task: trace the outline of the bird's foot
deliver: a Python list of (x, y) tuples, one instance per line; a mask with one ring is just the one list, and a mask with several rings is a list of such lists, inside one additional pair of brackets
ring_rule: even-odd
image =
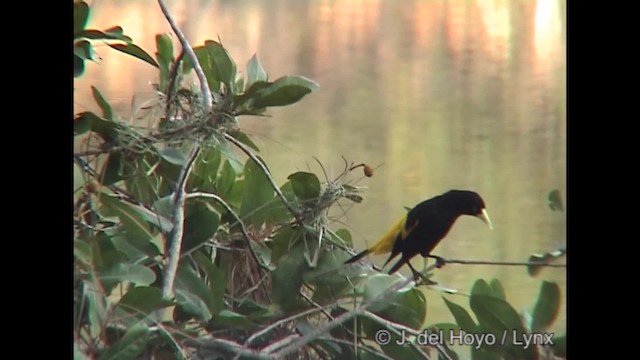
[(443, 258), (439, 256), (433, 255), (431, 255), (429, 256), (435, 259), (436, 259), (436, 265), (435, 263), (436, 268), (440, 269), (441, 268), (446, 264), (446, 260)]

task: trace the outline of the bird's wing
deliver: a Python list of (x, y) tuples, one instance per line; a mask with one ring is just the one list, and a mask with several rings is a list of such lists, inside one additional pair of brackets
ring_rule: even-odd
[(406, 215), (404, 215), (393, 227), (389, 229), (387, 233), (380, 238), (374, 245), (369, 248), (370, 253), (377, 254), (383, 254), (391, 252), (394, 246), (396, 239), (401, 231), (404, 232), (405, 226)]

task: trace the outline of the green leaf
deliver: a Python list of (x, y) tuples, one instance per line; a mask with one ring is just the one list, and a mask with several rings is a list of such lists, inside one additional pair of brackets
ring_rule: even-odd
[(122, 27), (118, 26), (113, 26), (113, 27), (103, 30), (103, 32), (114, 39), (116, 39), (124, 41), (128, 43), (132, 42), (131, 41), (131, 37), (125, 36)]
[[(200, 46), (198, 47), (194, 47), (193, 50), (207, 80), (209, 88), (212, 92), (218, 92), (220, 88), (220, 80), (215, 73), (214, 69), (214, 65), (212, 57), (208, 49), (204, 46)], [(184, 61), (183, 70), (185, 74), (194, 68), (194, 67), (189, 57), (185, 57)]]
[(132, 56), (148, 63), (155, 67), (159, 67), (158, 63), (146, 52), (135, 44), (106, 44), (114, 49), (124, 53)]
[(234, 169), (237, 174), (243, 173), (245, 163), (241, 161), (236, 150), (235, 145), (228, 141), (225, 140), (220, 142), (218, 147), (222, 155), (224, 155), (230, 162)]
[(265, 106), (264, 108), (258, 109), (253, 106), (253, 102), (258, 92), (263, 89), (267, 88), (272, 85), (265, 81), (256, 81), (247, 88), (242, 94), (238, 95), (234, 95), (233, 99), (233, 103), (234, 113), (238, 115), (248, 114), (254, 112), (258, 115), (266, 110)]
[(287, 253), (295, 244), (297, 240), (301, 237), (303, 233), (301, 229), (299, 228), (294, 229), (288, 226), (276, 232), (278, 233), (273, 237), (272, 256), (272, 262), (277, 263), (281, 256)]
[(219, 169), (221, 161), (221, 151), (216, 147), (209, 147), (203, 150), (194, 165), (194, 169), (191, 177), (189, 180), (189, 188), (197, 188), (202, 191), (213, 191), (215, 182)]
[(104, 119), (91, 112), (84, 112), (77, 114), (74, 118), (74, 135), (82, 134), (89, 130), (93, 131), (97, 134), (106, 142), (111, 142), (117, 138), (119, 125), (118, 124)]
[(162, 215), (156, 211), (152, 211), (143, 207), (139, 205), (129, 204), (130, 207), (134, 210), (149, 224), (154, 225), (158, 229), (160, 229), (163, 233), (167, 234), (172, 231), (173, 225), (170, 219), (173, 215), (172, 212), (166, 216)]
[(490, 329), (495, 330), (497, 334), (504, 330), (512, 331), (513, 329), (524, 332), (520, 317), (515, 309), (510, 304), (503, 300), (490, 296), (482, 294), (472, 294), (470, 298), (470, 305), (477, 317), (480, 323)]
[(228, 160), (225, 160), (220, 176), (216, 181), (216, 185), (217, 193), (223, 196), (229, 193), (235, 182), (237, 176), (231, 164)]
[(477, 333), (478, 326), (467, 311), (461, 306), (450, 301), (443, 297), (443, 299), (455, 319), (457, 324), (464, 332), (469, 333)]
[(288, 178), (292, 185), (293, 191), (297, 198), (303, 201), (310, 200), (317, 200), (320, 195), (320, 184), (319, 180), (315, 174), (307, 172), (296, 172), (296, 173), (289, 175)]
[(185, 224), (184, 237), (182, 249), (182, 253), (188, 252), (188, 251), (201, 245), (213, 237), (220, 225), (220, 216), (216, 210), (211, 206), (205, 203), (195, 203), (192, 205), (188, 206), (188, 214), (185, 219)]
[(87, 23), (89, 14), (89, 6), (83, 1), (79, 2), (74, 2), (73, 6), (74, 28), (73, 26), (74, 32), (74, 38), (77, 38), (79, 34), (83, 31)]
[(179, 150), (175, 148), (166, 148), (159, 150), (159, 153), (162, 158), (172, 164), (179, 166), (183, 166), (186, 162), (186, 158), (183, 153)]
[[(507, 302), (492, 296), (476, 294), (470, 296), (470, 305), (479, 321), (480, 325), (479, 333), (493, 333), (497, 341), (494, 345), (485, 344), (484, 349), (494, 352), (506, 352), (513, 355), (517, 358), (530, 359), (535, 359), (537, 350), (535, 347), (525, 348), (517, 343), (522, 343), (524, 334), (526, 333), (520, 317), (516, 310)], [(501, 345), (505, 344), (506, 348)]]
[(237, 132), (227, 132), (231, 135), (236, 139), (245, 145), (246, 145), (254, 150), (258, 152), (260, 151), (256, 144), (249, 137), (246, 133), (239, 131), (235, 131)]
[(482, 295), (493, 296), (493, 292), (491, 288), (488, 283), (484, 280), (482, 279), (477, 279), (471, 289), (471, 295)]
[[(424, 358), (415, 349), (405, 344), (400, 345), (398, 342), (403, 341), (397, 334), (391, 333), (391, 340), (388, 344), (381, 346), (381, 348), (385, 354), (394, 359), (419, 359)], [(404, 341), (408, 341), (405, 338)]]
[(93, 96), (97, 104), (98, 104), (102, 111), (103, 117), (111, 121), (114, 121), (113, 111), (110, 104), (106, 101), (100, 92), (96, 87), (92, 86), (91, 87)]
[(102, 233), (98, 233), (91, 243), (91, 247), (92, 263), (95, 269), (99, 271), (113, 266), (115, 263), (126, 260), (120, 259), (115, 256), (107, 255), (117, 253), (116, 249), (109, 237), (109, 233), (106, 231)]
[(216, 328), (225, 329), (233, 328), (238, 329), (250, 329), (255, 327), (255, 324), (249, 320), (246, 316), (237, 313), (230, 310), (223, 310), (213, 317), (210, 323), (215, 325)]
[(244, 89), (244, 78), (240, 77), (239, 77), (236, 82), (235, 85), (235, 89), (239, 90), (237, 91)]
[(562, 358), (566, 358), (566, 335), (562, 335), (564, 336), (555, 337), (553, 340), (553, 346), (552, 344), (553, 353), (557, 356), (561, 357)]
[(143, 323), (139, 323), (127, 329), (127, 330), (121, 339), (114, 344), (104, 353), (100, 356), (100, 360), (134, 360), (145, 350), (150, 334), (148, 327)]
[(350, 247), (353, 247), (353, 243), (351, 234), (348, 229), (344, 228), (342, 228), (338, 230), (337, 229), (336, 234), (342, 243)]
[(98, 273), (100, 280), (105, 283), (117, 283), (127, 281), (142, 286), (148, 286), (154, 282), (156, 278), (155, 273), (144, 265), (123, 263), (118, 263), (111, 267)]
[(81, 59), (86, 60), (90, 60), (94, 61), (96, 59), (96, 55), (93, 47), (91, 43), (85, 40), (81, 40), (83, 41), (78, 41), (74, 43), (74, 55)]
[(213, 298), (214, 296), (209, 288), (205, 283), (188, 264), (183, 263), (179, 267), (176, 277), (175, 290), (177, 303), (188, 313), (197, 316), (200, 320), (207, 321), (212, 317)]
[(318, 84), (311, 80), (301, 76), (285, 76), (278, 79), (267, 87), (257, 92), (254, 98), (253, 107), (258, 108), (274, 106), (284, 106), (292, 104), (299, 101), (305, 96), (318, 88)]
[(85, 68), (84, 60), (80, 57), (74, 54), (73, 66), (74, 72), (74, 78), (81, 76), (84, 72)]
[(121, 34), (118, 35), (117, 33), (114, 34), (94, 29), (88, 29), (90, 30), (85, 30), (80, 33), (78, 37), (94, 40), (125, 40), (123, 35)]
[(272, 299), (273, 303), (279, 305), (282, 310), (289, 310), (294, 308), (298, 305), (299, 299), (298, 292), (303, 283), (303, 273), (306, 269), (302, 252), (304, 247), (299, 245), (293, 247), (287, 256), (281, 258), (276, 268), (272, 273)]
[(155, 38), (159, 56), (159, 59), (167, 65), (170, 65), (173, 59), (174, 54), (173, 53), (173, 44), (171, 39), (168, 34), (157, 34)]
[(531, 332), (538, 333), (546, 330), (550, 327), (557, 317), (561, 306), (561, 290), (557, 283), (544, 281), (541, 286), (537, 301), (532, 314), (532, 322), (530, 326)]
[(244, 173), (245, 181), (245, 192), (240, 209), (240, 217), (244, 219), (246, 224), (252, 225), (257, 228), (264, 224), (269, 215), (265, 206), (274, 199), (274, 191), (267, 177), (262, 170), (252, 159), (248, 159), (245, 165)]
[(145, 219), (145, 215), (141, 212), (139, 208), (124, 201), (115, 196), (103, 193), (100, 197), (101, 204), (105, 207), (105, 215), (110, 216), (118, 216), (124, 227), (128, 239), (133, 242), (131, 243), (150, 256), (159, 255), (156, 251), (149, 249), (150, 241), (154, 236), (149, 227)]
[(231, 93), (236, 94), (237, 92), (235, 88), (236, 66), (225, 48), (220, 43), (209, 40), (205, 42), (205, 46), (211, 55), (213, 62), (213, 72), (218, 80), (224, 83), (231, 92)]
[(267, 81), (268, 79), (266, 72), (258, 60), (255, 53), (248, 62), (247, 65), (247, 78), (248, 76), (247, 88), (257, 81)]
[(135, 314), (137, 318), (143, 318), (151, 314), (155, 311), (175, 304), (173, 302), (162, 299), (162, 292), (160, 288), (154, 287), (141, 286), (130, 289), (120, 300), (116, 306), (116, 308), (130, 314)]
[(106, 309), (106, 298), (103, 293), (103, 289), (98, 284), (97, 278), (92, 281), (83, 281), (83, 293), (87, 302), (87, 312), (90, 326), (89, 329), (92, 336), (97, 337), (106, 323), (107, 314)]
[(564, 211), (564, 207), (561, 195), (559, 190), (555, 189), (555, 190), (551, 191), (548, 196), (549, 206), (553, 211)]
[(212, 295), (210, 302), (211, 311), (214, 316), (218, 314), (224, 307), (224, 298), (227, 282), (227, 277), (224, 271), (217, 267), (211, 260), (200, 251), (199, 251), (194, 254), (194, 259), (201, 270), (205, 272), (209, 284), (209, 288)]
[(156, 34), (156, 47), (158, 51), (156, 54), (158, 60), (160, 71), (160, 79), (159, 90), (162, 92), (167, 92), (167, 87), (169, 83), (170, 72), (171, 66), (173, 62), (173, 45), (170, 37), (166, 34)]
[(502, 360), (505, 358), (504, 357), (498, 354), (493, 353), (483, 348), (477, 348), (474, 346), (472, 347), (471, 348), (471, 359), (474, 360)]
[(427, 304), (425, 296), (423, 292), (416, 288), (411, 288), (404, 290), (402, 290), (392, 297), (394, 307), (390, 308), (379, 314), (382, 317), (390, 320), (396, 323), (399, 323), (417, 330), (422, 328), (426, 315), (426, 308)]
[(108, 186), (113, 184), (123, 179), (122, 172), (123, 168), (123, 156), (121, 152), (115, 152), (107, 155), (107, 158), (100, 176), (100, 181), (104, 186)]
[(491, 282), (490, 285), (492, 292), (493, 296), (503, 300), (506, 300), (506, 296), (504, 288), (501, 283), (498, 279), (494, 278)]
[[(349, 285), (348, 279), (345, 278), (342, 274), (344, 268), (344, 262), (351, 257), (346, 253), (341, 251), (328, 251), (321, 249), (321, 250), (316, 268), (310, 270), (304, 274), (304, 281), (311, 285), (337, 285), (340, 287)], [(335, 289), (334, 290), (339, 291), (339, 289)]]
[(74, 257), (80, 261), (85, 264), (91, 264), (92, 255), (91, 252), (91, 248), (90, 244), (82, 240), (74, 239)]

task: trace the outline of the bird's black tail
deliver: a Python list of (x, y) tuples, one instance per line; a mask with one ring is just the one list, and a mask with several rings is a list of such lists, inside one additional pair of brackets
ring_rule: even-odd
[(353, 263), (353, 262), (357, 261), (368, 254), (371, 251), (368, 249), (366, 249), (364, 250), (346, 261), (345, 260), (345, 264)]
[(395, 263), (393, 267), (389, 270), (388, 274), (392, 274), (402, 267), (405, 263), (408, 263), (409, 259), (403, 256), (399, 261)]

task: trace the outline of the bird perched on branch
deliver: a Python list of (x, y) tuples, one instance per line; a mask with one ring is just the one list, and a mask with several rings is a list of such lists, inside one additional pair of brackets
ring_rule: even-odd
[(447, 234), (458, 217), (462, 215), (469, 215), (477, 217), (488, 225), (491, 230), (492, 225), (481, 196), (475, 192), (464, 190), (451, 190), (443, 194), (421, 202), (400, 219), (385, 235), (372, 246), (347, 260), (345, 264), (354, 262), (369, 254), (383, 254), (392, 252), (383, 266), (385, 266), (400, 253), (401, 259), (389, 270), (389, 274), (396, 272), (403, 264), (408, 264), (416, 278), (421, 275), (411, 265), (410, 260), (419, 253), (424, 257), (436, 258), (438, 267), (444, 265), (444, 259), (430, 254), (436, 246)]

